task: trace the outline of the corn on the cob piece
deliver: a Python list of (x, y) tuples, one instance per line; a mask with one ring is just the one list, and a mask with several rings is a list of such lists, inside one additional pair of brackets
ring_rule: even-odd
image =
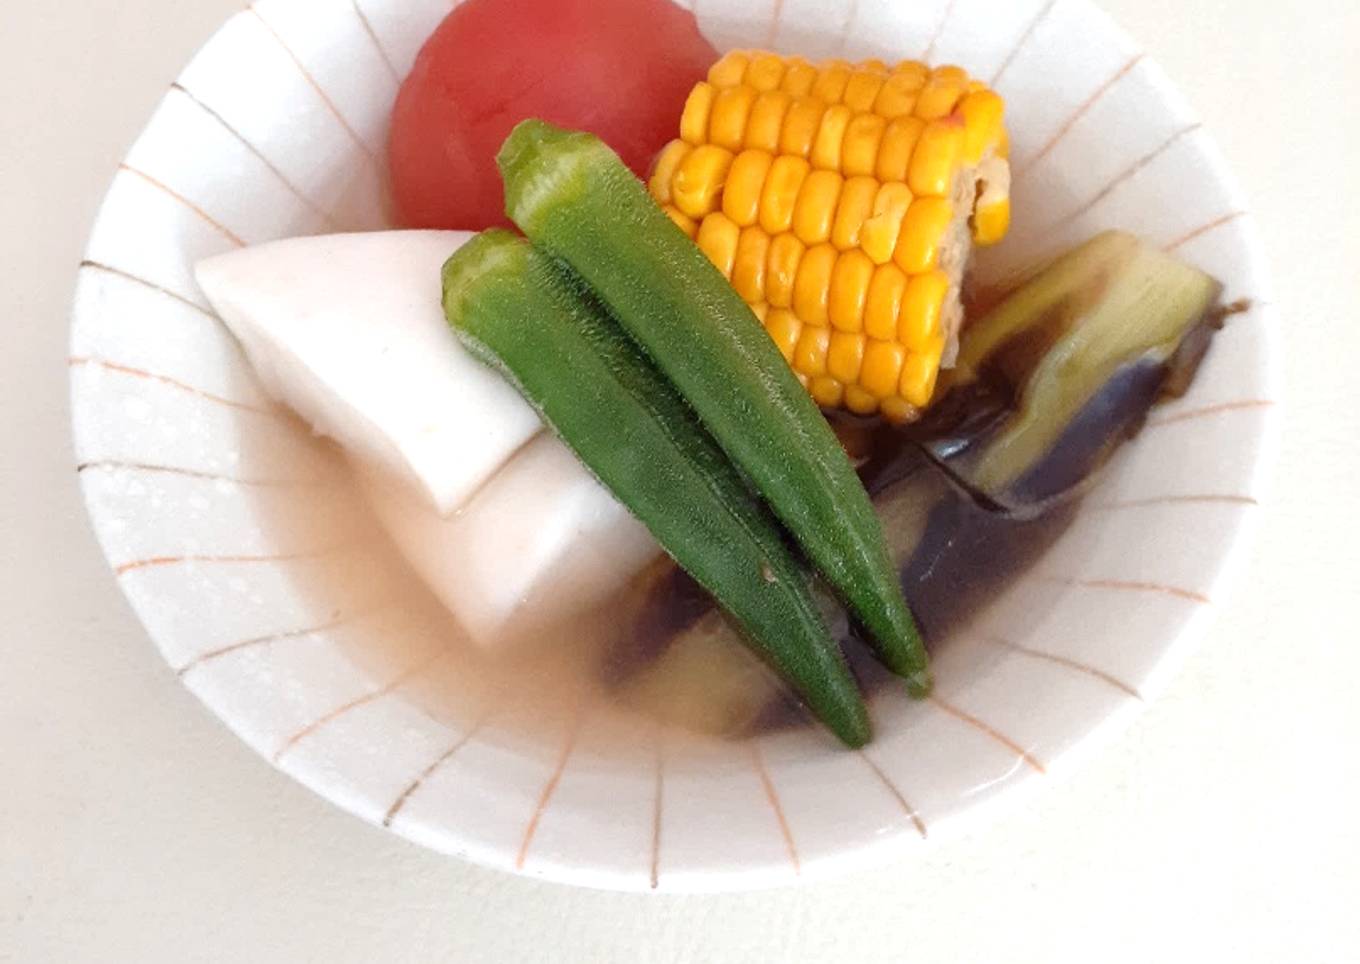
[(971, 244), (997, 243), (1009, 228), (1009, 173), (1002, 99), (958, 67), (902, 63), (828, 61), (818, 65), (759, 51), (736, 51), (723, 56), (690, 95), (680, 122), (680, 136), (660, 153), (648, 189), (679, 227), (694, 239), (752, 308), (818, 403), (902, 421), (913, 420), (930, 400), (940, 367), (952, 365), (962, 313), (958, 289)]

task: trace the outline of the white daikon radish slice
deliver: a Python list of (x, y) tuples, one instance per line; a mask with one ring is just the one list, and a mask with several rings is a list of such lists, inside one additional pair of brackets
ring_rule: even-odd
[(544, 433), (520, 451), (454, 516), (440, 519), (394, 480), (359, 467), (360, 481), (386, 531), (419, 575), (480, 645), (493, 648), (515, 644), (604, 604), (662, 551), (644, 526), (606, 491), (555, 436)]
[(503, 378), (466, 353), (449, 329), (442, 312), (440, 268), (447, 257), (471, 236), (468, 232), (394, 231), (295, 238), (251, 247), (206, 259), (195, 268), (201, 288), (241, 344), (267, 391), (299, 413), (319, 433), (335, 439), (358, 460), (374, 462), (413, 485), (434, 510), (444, 515), (455, 511), (542, 426), (536, 414)]

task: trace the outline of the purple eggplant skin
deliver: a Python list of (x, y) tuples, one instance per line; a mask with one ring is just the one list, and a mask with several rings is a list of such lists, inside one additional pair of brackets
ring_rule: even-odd
[[(908, 445), (890, 462), (867, 469), (892, 473), (890, 483), (870, 473), (865, 477), (898, 567), (903, 591), (911, 598), (929, 650), (933, 653), (995, 593), (1036, 561), (1066, 526), (1078, 502), (1068, 501), (1032, 518), (1019, 518), (987, 507), (948, 476), (920, 446)], [(731, 737), (806, 724), (811, 717), (773, 672), (742, 658), (735, 630), (695, 583), (676, 567), (658, 573), (638, 619), (614, 647), (602, 667), (606, 684), (625, 700), (643, 704), (672, 725)], [(856, 628), (826, 589), (814, 586), (814, 595), (861, 688), (867, 693), (892, 685), (897, 678), (880, 665)], [(680, 679), (697, 671), (713, 675), (706, 685)], [(691, 690), (702, 687), (710, 697), (705, 705), (696, 705)], [(656, 689), (670, 678), (678, 690), (658, 698)], [(741, 686), (732, 686), (728, 677), (740, 672)]]
[[(958, 364), (941, 381), (934, 409), (957, 422), (951, 432), (922, 441), (959, 481), (990, 502), (1015, 513), (1032, 513), (1085, 482), (1119, 445), (1135, 432), (1156, 400), (1170, 385), (1183, 389), (1207, 351), (1222, 288), (1214, 278), (1125, 232), (1106, 232), (1064, 254), (968, 327), (961, 343)], [(979, 430), (978, 422), (1001, 413)]]
[[(1223, 321), (1218, 282), (1128, 234), (1107, 231), (1061, 257), (964, 330), (959, 367), (944, 379), (925, 420), (906, 428), (876, 428), (859, 475), (869, 491), (929, 650), (935, 650), (992, 596), (1025, 571), (1062, 532), (1078, 507), (1079, 496), (1113, 452), (1135, 435), (1159, 397), (1185, 391)], [(703, 593), (681, 572), (658, 574), (640, 616), (606, 662), (608, 683), (624, 694), (641, 678), (654, 682), (677, 647), (738, 641)], [(764, 681), (748, 675), (746, 686), (723, 688), (722, 728), (730, 736), (806, 720), (808, 716), (768, 672)], [(863, 689), (892, 684), (825, 589), (814, 592)], [(671, 720), (703, 729), (688, 719)]]

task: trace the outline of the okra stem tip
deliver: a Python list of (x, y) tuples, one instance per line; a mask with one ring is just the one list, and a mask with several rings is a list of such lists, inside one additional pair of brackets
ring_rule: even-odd
[(496, 159), (504, 185), (506, 213), (519, 227), (533, 238), (535, 218), (541, 209), (585, 189), (581, 172), (592, 160), (602, 157), (618, 159), (597, 136), (586, 132), (564, 129), (533, 117), (517, 124), (503, 144)]
[(489, 273), (513, 263), (517, 255), (522, 256), (524, 241), (506, 229), (492, 228), (481, 232), (470, 239), (447, 259), (442, 268), (443, 301), (446, 311), (459, 305), (473, 287)]
[(912, 697), (920, 699), (929, 696), (933, 689), (933, 676), (928, 670), (922, 670), (910, 674), (905, 677), (906, 687)]
[(496, 162), (506, 184), (519, 178), (533, 161), (540, 147), (555, 139), (554, 135), (562, 135), (564, 131), (536, 118), (529, 118), (518, 123), (504, 141), (496, 156)]

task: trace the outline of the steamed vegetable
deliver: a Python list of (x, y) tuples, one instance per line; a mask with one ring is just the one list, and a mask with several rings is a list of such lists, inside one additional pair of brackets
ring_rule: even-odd
[[(1061, 532), (1070, 515), (1059, 506), (1031, 522), (981, 508), (918, 448), (907, 446), (890, 465), (872, 469), (865, 482), (885, 487), (874, 495), (874, 507), (889, 534), (891, 549), (903, 584), (930, 642), (938, 642), (960, 627), (1017, 573), (1022, 572)], [(645, 709), (668, 723), (703, 733), (738, 736), (760, 728), (807, 719), (797, 708), (797, 700), (777, 677), (740, 650), (725, 616), (710, 605), (682, 614), (667, 603), (696, 593), (684, 574), (673, 569), (652, 575), (642, 614), (622, 631), (601, 671), (621, 704)], [(813, 589), (865, 692), (890, 685), (892, 678), (871, 660), (845, 620), (835, 621), (835, 600), (825, 590)]]
[[(1012, 411), (1003, 426), (965, 458), (970, 484), (1001, 504), (1035, 503), (1076, 482), (1103, 453), (1102, 445), (1071, 435), (1083, 427), (1077, 415), (1123, 372), (1125, 396), (1142, 394), (1144, 407), (1155, 398), (1165, 365), (1218, 300), (1222, 288), (1215, 279), (1126, 233), (1109, 230), (1063, 256), (968, 328), (957, 364), (941, 388), (942, 406), (948, 411), (951, 395), (962, 400), (953, 407), (977, 409), (978, 392), (1004, 398)], [(1034, 466), (1065, 440), (1087, 450), (1079, 459), (1071, 450), (1062, 460), (1069, 477), (1035, 487)], [(1109, 409), (1102, 414), (1109, 431), (1119, 413)]]
[(425, 43), (403, 83), (393, 109), (388, 156), (394, 197), (400, 221), (406, 226), (479, 229), (505, 221), (501, 185), (493, 155), (514, 124), (526, 117), (542, 117), (560, 124), (592, 131), (611, 145), (640, 176), (671, 133), (688, 91), (718, 55), (698, 31), (694, 14), (669, 0), (464, 0), (456, 5)]
[(476, 643), (491, 650), (542, 637), (542, 628), (567, 621), (607, 601), (661, 553), (650, 535), (543, 425), (531, 407), (501, 378), (470, 355), (450, 330), (437, 301), (437, 273), (447, 258), (469, 235), (461, 232), (395, 231), (291, 239), (212, 257), (197, 267), (202, 286), (243, 346), (263, 384), (317, 429), (343, 444), (381, 525), (414, 569)]
[(749, 477), (822, 575), (833, 585), (871, 634), (881, 658), (919, 695), (931, 686), (924, 646), (904, 600), (869, 500), (826, 422), (740, 297), (695, 247), (669, 221), (615, 155), (594, 136), (561, 130), (539, 120), (518, 124), (497, 157), (506, 184), (507, 211), (537, 247), (571, 265), (694, 411), (734, 464)]
[[(965, 330), (959, 375), (925, 422), (912, 427), (913, 436), (934, 435), (915, 446), (895, 431), (900, 444), (862, 468), (904, 585), (932, 641), (942, 639), (1049, 544), (1065, 523), (1064, 509), (1052, 502), (1080, 485), (1135, 430), (1163, 389), (1188, 383), (1216, 325), (1217, 281), (1129, 235), (1112, 231), (1094, 238), (1059, 259)], [(676, 573), (656, 583), (652, 605), (623, 637), (609, 667), (624, 703), (643, 695), (673, 722), (714, 733), (739, 733), (788, 703), (776, 679), (744, 666), (741, 687), (733, 686), (712, 654), (732, 646), (732, 633), (719, 612), (701, 609)], [(715, 701), (702, 705), (687, 696), (708, 691)], [(643, 658), (629, 658), (642, 646)]]
[[(410, 565), (454, 616), (473, 642), (490, 651), (536, 642), (609, 602), (661, 553), (648, 531), (590, 473), (551, 432), (541, 432), (512, 457), (452, 517), (440, 517), (404, 487), (359, 465), (362, 487), (382, 526)], [(459, 418), (455, 411), (440, 417)]]
[(199, 285), (242, 346), (265, 389), (299, 413), (319, 433), (337, 440), (353, 458), (374, 464), (407, 481), (440, 515), (454, 512), (542, 426), (532, 409), (502, 380), (471, 358), (449, 331), (436, 300), (438, 270), (449, 254), (470, 236), (462, 232), (404, 231), (294, 238), (227, 252), (201, 261), (195, 268)]
[(999, 241), (1009, 225), (1009, 177), (1001, 97), (956, 67), (929, 68), (916, 61), (813, 64), (760, 51), (728, 53), (691, 92), (679, 125), (679, 135), (660, 155), (648, 185), (653, 196), (751, 305), (785, 357), (820, 405), (909, 422), (928, 404), (941, 363), (953, 360), (961, 317), (959, 290), (971, 240), (987, 245)]
[(476, 355), (503, 371), (605, 486), (647, 526), (664, 548), (729, 612), (749, 643), (788, 679), (817, 716), (848, 745), (861, 746), (871, 735), (866, 709), (842, 657), (813, 603), (804, 572), (785, 546), (775, 524), (681, 399), (573, 277), (542, 253), (506, 232), (489, 230), (450, 257), (444, 269), (444, 307), (451, 325)]

